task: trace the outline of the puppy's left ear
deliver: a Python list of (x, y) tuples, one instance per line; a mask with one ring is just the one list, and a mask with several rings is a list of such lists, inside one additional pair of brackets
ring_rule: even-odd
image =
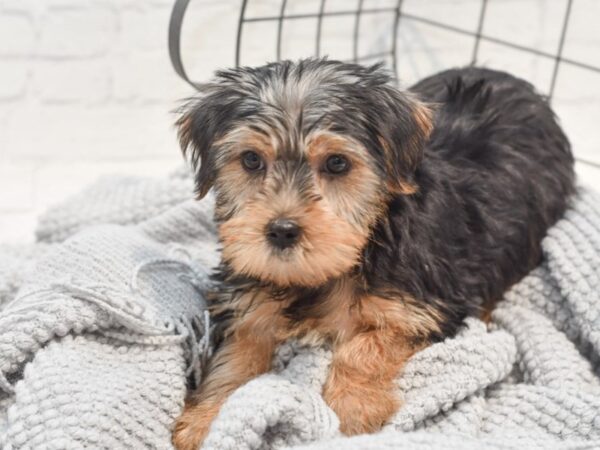
[(383, 149), (388, 173), (388, 188), (392, 193), (403, 194), (411, 194), (416, 192), (418, 188), (414, 178), (415, 172), (422, 160), (424, 147), (433, 129), (433, 113), (432, 106), (423, 103), (410, 93), (402, 92), (390, 85), (381, 86), (384, 106), (380, 112), (382, 123), (378, 125), (380, 143)]

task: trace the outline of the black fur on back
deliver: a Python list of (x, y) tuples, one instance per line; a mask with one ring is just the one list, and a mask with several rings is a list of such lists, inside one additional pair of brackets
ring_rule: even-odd
[(439, 338), (453, 335), (467, 315), (479, 313), (481, 307), (499, 300), (507, 289), (541, 262), (541, 242), (549, 227), (557, 221), (566, 209), (569, 196), (574, 190), (573, 159), (569, 143), (546, 100), (536, 93), (530, 84), (505, 73), (480, 68), (466, 68), (446, 71), (420, 81), (410, 89), (421, 99), (435, 105), (434, 130), (426, 146), (423, 159), (415, 174), (418, 193), (411, 196), (397, 196), (390, 203), (388, 216), (374, 229), (373, 238), (365, 251), (361, 271), (371, 289), (383, 291), (402, 289), (416, 298), (439, 307), (447, 319)]

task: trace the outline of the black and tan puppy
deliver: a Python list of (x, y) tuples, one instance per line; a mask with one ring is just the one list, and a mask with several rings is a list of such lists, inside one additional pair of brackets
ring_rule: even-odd
[(173, 435), (178, 449), (198, 448), (225, 399), (242, 384), (269, 369), (275, 346), (290, 337), (331, 344), (335, 353), (322, 395), (340, 418), (342, 432), (350, 434), (377, 431), (400, 406), (393, 383), (408, 358), (424, 346), (454, 335), (468, 315), (484, 315), (507, 289), (541, 261), (540, 243), (547, 230), (563, 213), (573, 189), (573, 161), (569, 144), (547, 103), (525, 82), (504, 73), (474, 68), (447, 71), (424, 80), (405, 93), (391, 86), (389, 75), (378, 66), (370, 67), (315, 59), (219, 72), (214, 82), (203, 87), (198, 97), (185, 106), (178, 123), (182, 146), (190, 155), (196, 171), (197, 193), (202, 198), (212, 186), (216, 194), (216, 219), (222, 244), (222, 264), (218, 272), (221, 287), (209, 297), (213, 313), (223, 326), (222, 340), (211, 362), (205, 381), (190, 397)]

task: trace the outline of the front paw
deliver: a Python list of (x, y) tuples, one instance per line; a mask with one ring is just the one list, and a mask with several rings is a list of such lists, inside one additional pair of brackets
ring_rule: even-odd
[(353, 435), (376, 432), (384, 425), (399, 408), (400, 402), (392, 392), (363, 387), (359, 389), (351, 389), (347, 386), (332, 386), (328, 384), (325, 388), (323, 394), (324, 399), (337, 415), (340, 422), (340, 431), (347, 435)]
[(177, 419), (172, 438), (174, 447), (179, 450), (198, 450), (209, 432), (211, 422), (219, 411), (219, 405), (201, 402), (195, 405), (186, 406), (181, 416)]

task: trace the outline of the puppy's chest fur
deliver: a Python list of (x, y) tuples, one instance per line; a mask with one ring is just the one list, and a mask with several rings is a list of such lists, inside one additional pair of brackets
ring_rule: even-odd
[(295, 287), (287, 288), (277, 288), (254, 281), (224, 276), (217, 287), (207, 294), (212, 315), (219, 324), (218, 339), (228, 338), (240, 330), (258, 335), (270, 333), (280, 342), (294, 337), (307, 344), (342, 343), (362, 332), (385, 330), (392, 332), (417, 345), (439, 331), (440, 312), (402, 292), (390, 292), (385, 295), (373, 293), (360, 276), (349, 274), (314, 288)]

